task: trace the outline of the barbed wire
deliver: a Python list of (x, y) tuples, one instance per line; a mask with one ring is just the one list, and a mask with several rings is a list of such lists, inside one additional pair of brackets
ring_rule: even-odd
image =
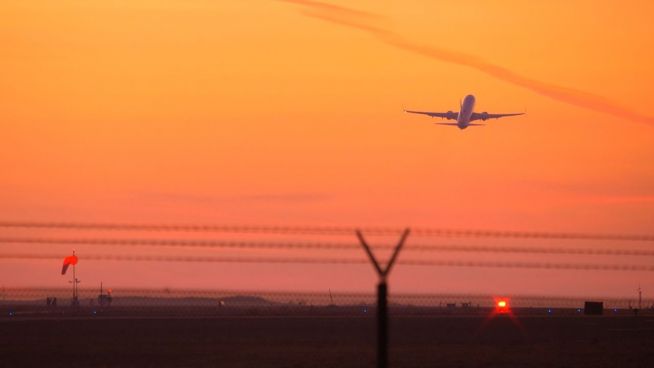
[[(369, 264), (368, 260), (353, 258), (319, 258), (297, 257), (229, 257), (193, 256), (132, 255), (98, 254), (87, 254), (82, 257), (87, 260), (104, 261), (137, 261), (160, 262), (190, 262), (213, 263), (254, 263), (289, 264), (293, 263), (300, 264), (337, 264), (352, 265)], [(510, 268), (533, 269), (578, 270), (591, 271), (635, 271), (654, 272), (654, 265), (614, 264), (572, 263), (503, 261), (475, 261), (453, 260), (415, 260), (399, 260), (398, 264), (418, 266), (463, 267), (486, 268)], [(61, 255), (25, 254), (0, 254), (0, 259), (26, 259), (41, 260), (62, 259)]]
[[(361, 245), (353, 243), (299, 242), (270, 242), (248, 241), (210, 240), (166, 239), (100, 238), (64, 238), (0, 237), (0, 244), (60, 245), (131, 246), (164, 247), (194, 247), (217, 248), (249, 248), (282, 249), (353, 250), (361, 249)], [(433, 252), (463, 252), (486, 253), (515, 253), (538, 254), (589, 255), (634, 256), (654, 256), (654, 250), (634, 249), (611, 249), (557, 247), (493, 246), (445, 244), (439, 245), (411, 244), (406, 246), (405, 251)], [(393, 249), (394, 245), (376, 245), (374, 249)]]
[[(314, 226), (284, 226), (240, 225), (181, 224), (151, 224), (117, 223), (69, 222), (40, 222), (18, 221), (0, 221), (0, 228), (38, 228), (80, 230), (133, 231), (182, 232), (220, 232), (243, 233), (294, 234), (335, 235), (351, 235), (358, 229), (370, 235), (400, 235), (405, 228), (381, 227)], [(412, 228), (411, 236), (468, 237), (510, 238), (556, 239), (577, 240), (609, 240), (632, 241), (654, 241), (654, 235), (634, 234), (607, 234), (522, 231), (463, 229), (421, 228)]]

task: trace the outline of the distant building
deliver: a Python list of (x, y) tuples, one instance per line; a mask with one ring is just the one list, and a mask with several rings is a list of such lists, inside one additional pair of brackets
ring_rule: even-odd
[(586, 301), (584, 305), (584, 314), (587, 315), (602, 315), (603, 313), (603, 302), (591, 301)]

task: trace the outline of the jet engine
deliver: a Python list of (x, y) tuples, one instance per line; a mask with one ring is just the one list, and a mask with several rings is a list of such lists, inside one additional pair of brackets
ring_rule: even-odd
[(483, 121), (487, 120), (489, 116), (488, 112), (482, 112), (480, 115), (480, 119)]
[(457, 118), (457, 114), (452, 111), (448, 111), (446, 114), (447, 119), (449, 119), (453, 120)]

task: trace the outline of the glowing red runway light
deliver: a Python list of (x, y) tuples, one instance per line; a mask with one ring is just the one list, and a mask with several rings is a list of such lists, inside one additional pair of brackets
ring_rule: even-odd
[(500, 298), (495, 300), (495, 309), (496, 313), (508, 313), (510, 312), (509, 303), (507, 299), (503, 298)]

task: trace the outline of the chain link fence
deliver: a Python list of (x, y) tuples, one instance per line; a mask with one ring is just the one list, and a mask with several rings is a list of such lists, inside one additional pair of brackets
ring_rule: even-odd
[[(376, 306), (376, 296), (372, 294), (356, 293), (323, 292), (319, 293), (251, 291), (148, 289), (78, 289), (77, 300), (73, 299), (71, 290), (63, 288), (7, 288), (0, 291), (0, 308), (3, 317), (57, 317), (91, 315), (119, 316), (150, 315), (192, 317), (242, 315), (336, 315), (359, 316), (374, 315)], [(389, 311), (391, 315), (451, 316), (464, 315), (481, 315), (492, 313), (499, 298), (506, 301), (513, 314), (520, 315), (583, 315), (585, 301), (602, 301), (607, 315), (631, 315), (637, 313), (654, 315), (654, 300), (647, 299), (640, 302), (636, 299), (592, 297), (583, 298), (507, 295), (502, 296), (458, 294), (392, 294), (389, 298)]]

